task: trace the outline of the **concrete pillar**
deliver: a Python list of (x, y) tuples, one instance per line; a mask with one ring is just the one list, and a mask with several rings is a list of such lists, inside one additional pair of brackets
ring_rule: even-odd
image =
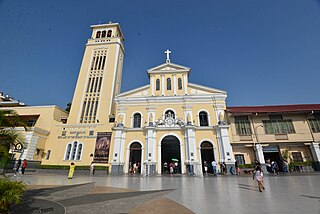
[(113, 153), (111, 158), (110, 156), (111, 166), (112, 164), (111, 174), (123, 174), (124, 156), (125, 147), (124, 149), (125, 142), (125, 138), (124, 127), (115, 127), (114, 130), (115, 135), (114, 148)]
[(320, 150), (319, 143), (314, 142), (310, 144), (310, 148), (313, 158), (314, 165), (314, 169), (317, 171), (320, 171)]
[(230, 169), (232, 166), (234, 171), (235, 169), (235, 160), (232, 148), (230, 141), (228, 130), (229, 129), (229, 125), (220, 124), (220, 125), (215, 126), (216, 131), (217, 133), (219, 150), (220, 158), (220, 163), (225, 162), (227, 166), (227, 173), (230, 173)]

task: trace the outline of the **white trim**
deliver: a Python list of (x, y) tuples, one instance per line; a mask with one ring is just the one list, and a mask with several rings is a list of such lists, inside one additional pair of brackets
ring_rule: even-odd
[(187, 95), (188, 93), (187, 89), (188, 91), (187, 79), (187, 75), (185, 74), (183, 74), (183, 78), (184, 84), (183, 82), (184, 88), (184, 94)]
[(170, 67), (174, 68), (173, 69), (169, 71), (190, 71), (190, 69), (191, 68), (187, 67), (173, 63), (169, 62), (171, 63), (164, 63), (157, 66), (151, 68), (146, 71), (149, 73), (153, 73), (155, 70), (155, 72), (159, 71), (160, 72), (165, 70), (161, 70), (161, 68)]
[(173, 91), (175, 96), (177, 93), (177, 89), (176, 78), (176, 74), (173, 74)]
[[(211, 125), (210, 119), (210, 115), (209, 111), (205, 109), (202, 109), (198, 111), (197, 115), (199, 124), (197, 125), (200, 127), (210, 127)], [(199, 118), (200, 114), (199, 116), (200, 112), (202, 112), (203, 111), (207, 113), (208, 125), (209, 126), (200, 126), (200, 116)]]
[(190, 86), (193, 87), (198, 88), (196, 89), (208, 90), (212, 93), (216, 94), (217, 93), (227, 94), (227, 92), (223, 90), (218, 89), (209, 87), (196, 84), (192, 83), (188, 83), (189, 88)]
[(161, 75), (161, 79), (162, 85), (161, 83), (162, 87), (161, 89), (162, 93), (161, 93), (163, 97), (164, 95), (165, 84), (164, 80), (165, 82), (164, 75)]
[(134, 93), (141, 91), (144, 91), (141, 89), (146, 89), (150, 87), (149, 83), (148, 85), (142, 86), (138, 88), (133, 89), (126, 92), (121, 93), (116, 96), (116, 98), (118, 98), (129, 94)]
[(150, 79), (151, 83), (151, 96), (154, 96), (154, 90), (155, 92), (154, 85), (154, 77), (153, 75)]
[[(118, 70), (119, 58), (120, 46), (116, 46), (116, 57), (114, 66), (114, 70), (112, 86), (111, 91), (110, 98), (110, 102), (108, 115), (112, 114), (111, 113), (112, 103), (113, 105), (114, 100), (113, 93), (114, 95), (114, 90), (116, 79), (116, 75)], [(101, 97), (103, 97), (102, 95)], [(99, 101), (100, 103), (100, 100)]]

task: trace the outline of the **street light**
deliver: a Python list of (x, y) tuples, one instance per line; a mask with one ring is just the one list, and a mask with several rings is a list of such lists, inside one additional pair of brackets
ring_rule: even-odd
[[(257, 128), (262, 127), (263, 127), (263, 125), (259, 125), (259, 126), (254, 127), (254, 133), (257, 143), (259, 143), (259, 140), (257, 132)], [(254, 140), (254, 147), (255, 149), (255, 144), (256, 144)]]

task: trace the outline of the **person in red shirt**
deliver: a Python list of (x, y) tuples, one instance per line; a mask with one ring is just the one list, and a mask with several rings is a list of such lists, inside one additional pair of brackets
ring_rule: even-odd
[(26, 159), (24, 159), (21, 169), (22, 174), (24, 174), (27, 164), (27, 163)]

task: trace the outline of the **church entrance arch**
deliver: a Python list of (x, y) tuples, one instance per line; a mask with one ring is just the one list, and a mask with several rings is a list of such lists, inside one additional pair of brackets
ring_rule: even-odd
[(135, 142), (131, 144), (129, 150), (130, 150), (129, 163), (129, 173), (138, 174), (140, 174), (141, 170), (141, 161), (142, 147), (140, 143), (139, 142)]
[(213, 147), (212, 143), (208, 141), (204, 141), (203, 143), (202, 141), (200, 148), (201, 146), (201, 151), (202, 169), (203, 173), (205, 173), (205, 168), (207, 165), (207, 173), (213, 173), (213, 169), (211, 164), (213, 160), (215, 160), (213, 149)]
[(180, 146), (180, 142), (178, 138), (174, 136), (170, 135), (164, 138), (161, 142), (161, 157), (162, 173), (167, 174), (165, 173), (170, 173), (170, 167), (172, 167), (172, 169), (171, 173), (180, 174), (181, 174), (181, 159)]

